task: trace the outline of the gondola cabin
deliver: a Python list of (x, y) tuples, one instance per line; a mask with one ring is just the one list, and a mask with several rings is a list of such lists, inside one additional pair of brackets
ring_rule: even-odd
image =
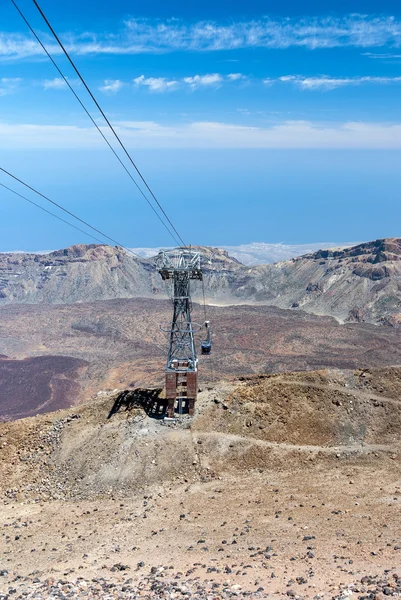
[(202, 341), (201, 344), (201, 352), (203, 355), (212, 353), (211, 352), (211, 349), (212, 345), (211, 341)]
[(207, 355), (211, 353), (212, 344), (211, 340), (210, 329), (210, 323), (209, 321), (205, 321), (206, 334), (206, 338), (201, 342), (201, 352), (203, 355)]

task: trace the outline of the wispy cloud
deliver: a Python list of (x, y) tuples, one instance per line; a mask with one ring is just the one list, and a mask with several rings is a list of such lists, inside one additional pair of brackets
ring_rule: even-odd
[[(351, 14), (347, 16), (338, 17), (266, 18), (228, 22), (202, 21), (191, 23), (174, 19), (163, 21), (155, 19), (131, 19), (125, 22), (123, 28), (116, 32), (107, 32), (100, 34), (88, 32), (78, 35), (70, 33), (60, 34), (69, 52), (77, 54), (132, 54), (189, 51), (194, 52), (228, 50), (244, 48), (266, 48), (283, 49), (295, 46), (313, 49), (351, 46), (365, 48), (383, 47), (387, 45), (396, 48), (401, 46), (401, 20), (392, 16), (383, 16)], [(0, 57), (7, 59), (30, 57), (43, 54), (42, 49), (33, 40), (20, 34), (2, 32), (0, 36)], [(60, 49), (45, 34), (43, 38), (53, 53), (59, 53)]]
[(137, 44), (162, 51), (171, 50), (189, 50), (196, 51), (223, 50), (252, 47), (285, 48), (293, 46), (304, 46), (310, 48), (323, 48), (341, 46), (373, 47), (388, 44), (397, 46), (401, 44), (401, 21), (391, 16), (375, 16), (353, 14), (343, 17), (313, 17), (272, 19), (267, 17), (260, 19), (227, 23), (208, 22), (204, 21), (191, 24), (176, 20), (165, 22), (133, 19), (126, 22), (126, 26)]
[(120, 80), (112, 80), (109, 79), (105, 80), (103, 85), (99, 87), (100, 90), (106, 93), (110, 93), (112, 94), (116, 93), (122, 89), (125, 85), (125, 83)]
[[(191, 90), (212, 88), (224, 85), (233, 85), (245, 81), (249, 84), (271, 86), (279, 84), (291, 84), (303, 90), (330, 90), (347, 86), (358, 86), (366, 84), (388, 85), (401, 83), (401, 76), (390, 77), (381, 76), (334, 77), (326, 75), (309, 76), (293, 75), (286, 75), (275, 78), (255, 79), (240, 73), (234, 73), (226, 75), (215, 73), (202, 75), (198, 74), (181, 78), (147, 77), (143, 74), (130, 81), (124, 81), (117, 79), (107, 79), (97, 88), (105, 93), (114, 94), (125, 88), (129, 89), (133, 85), (137, 88), (145, 88), (152, 92), (163, 92), (181, 90)], [(25, 80), (26, 85), (39, 85), (45, 90), (59, 90), (66, 89), (67, 85), (63, 79), (58, 77), (39, 81), (35, 80)], [(0, 78), (0, 96), (15, 92), (19, 87), (22, 78)], [(75, 86), (80, 84), (79, 80), (69, 80)]]
[[(0, 60), (9, 60), (22, 59), (32, 57), (47, 57), (39, 44), (34, 40), (29, 37), (19, 33), (7, 32), (0, 32)], [(49, 36), (43, 35), (42, 39), (46, 44), (47, 49), (54, 55), (61, 54), (62, 51), (58, 45), (53, 42)]]
[[(295, 148), (388, 149), (401, 149), (401, 123), (375, 123), (365, 122), (321, 123), (306, 121), (282, 121), (267, 127), (257, 127), (245, 126), (229, 123), (203, 121), (169, 126), (150, 121), (146, 122), (129, 121), (115, 123), (116, 129), (127, 146), (132, 148)], [(103, 148), (103, 142), (94, 128), (83, 128), (68, 126), (25, 124), (0, 124), (0, 148)]]
[(232, 73), (227, 75), (227, 79), (231, 81), (235, 81), (242, 80), (246, 79), (246, 76), (240, 73)]
[(162, 77), (148, 77), (148, 78), (142, 75), (132, 80), (136, 86), (148, 87), (147, 88), (152, 91), (161, 92), (176, 89), (179, 83), (176, 79), (169, 79)]
[(397, 60), (401, 59), (401, 54), (391, 53), (376, 53), (366, 52), (361, 54), (363, 55), (361, 56), (366, 56), (372, 59), (389, 60)]
[(0, 78), (0, 96), (4, 96), (13, 93), (18, 87), (21, 81), (22, 81), (21, 78)]
[(55, 90), (63, 89), (67, 87), (67, 85), (64, 80), (65, 79), (59, 78), (55, 78), (50, 80), (47, 79), (42, 82), (43, 87), (45, 90), (52, 89), (57, 89)]
[(305, 77), (298, 75), (287, 75), (274, 79), (267, 78), (263, 82), (267, 85), (271, 85), (277, 82), (287, 83), (291, 83), (304, 90), (315, 90), (319, 89), (328, 90), (346, 86), (358, 86), (364, 84), (396, 84), (401, 82), (401, 76), (393, 77), (370, 76), (356, 77), (347, 77), (339, 78), (322, 75), (322, 76)]

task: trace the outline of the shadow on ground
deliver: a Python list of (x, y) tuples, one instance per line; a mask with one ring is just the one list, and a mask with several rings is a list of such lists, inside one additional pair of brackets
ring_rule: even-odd
[(127, 390), (120, 393), (117, 397), (107, 417), (109, 419), (115, 414), (123, 410), (130, 411), (135, 408), (142, 408), (149, 417), (159, 419), (163, 418), (165, 416), (167, 408), (167, 400), (159, 397), (162, 391), (162, 388), (150, 389), (143, 389), (139, 388), (134, 390)]

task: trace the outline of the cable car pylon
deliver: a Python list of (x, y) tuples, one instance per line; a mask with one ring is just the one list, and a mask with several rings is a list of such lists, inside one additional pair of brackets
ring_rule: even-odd
[(173, 418), (177, 406), (179, 413), (186, 412), (193, 416), (197, 396), (198, 384), (198, 363), (194, 335), (200, 330), (200, 326), (192, 324), (191, 316), (192, 304), (190, 290), (190, 280), (203, 280), (200, 253), (183, 248), (179, 248), (169, 251), (160, 251), (156, 259), (156, 266), (163, 280), (171, 279), (173, 286), (173, 316), (170, 328), (161, 326), (161, 329), (169, 334), (169, 344), (165, 375), (167, 407), (167, 417)]

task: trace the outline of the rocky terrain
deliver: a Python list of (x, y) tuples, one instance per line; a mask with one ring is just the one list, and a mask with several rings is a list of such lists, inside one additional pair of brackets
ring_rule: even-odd
[[(11, 358), (0, 360), (0, 415), (2, 419), (11, 419), (80, 403), (102, 389), (131, 389), (138, 386), (163, 384), (167, 339), (158, 326), (171, 320), (171, 302), (166, 300), (140, 299), (121, 299), (107, 301), (57, 305), (39, 304), (13, 304), (0, 307), (0, 354)], [(218, 377), (229, 380), (238, 375), (314, 369), (326, 367), (353, 368), (401, 364), (401, 348), (398, 329), (362, 323), (341, 325), (332, 317), (318, 317), (300, 310), (292, 311), (260, 305), (248, 306), (210, 306), (206, 313), (212, 324), (213, 352), (210, 357), (200, 357), (200, 382)], [(204, 319), (203, 307), (194, 303), (193, 322), (202, 323)]]
[[(400, 319), (399, 299), (401, 240), (381, 240), (341, 250), (326, 250), (277, 264), (246, 267), (220, 250), (202, 248), (208, 316), (213, 326), (213, 355), (200, 358), (200, 390), (195, 416), (167, 422), (161, 418), (165, 404), (162, 390), (166, 341), (158, 326), (172, 318), (168, 289), (150, 263), (108, 246), (78, 246), (46, 255), (0, 255), (0, 508), (0, 599), (113, 598), (197, 598), (215, 600), (234, 598), (300, 598), (319, 600), (377, 600), (401, 595), (401, 439), (401, 370)], [(193, 321), (204, 322), (203, 305), (194, 302)], [(194, 298), (202, 299), (202, 288), (194, 286)]]
[[(207, 302), (218, 304), (265, 304), (293, 310), (301, 309), (314, 314), (334, 316), (338, 321), (383, 323), (393, 326), (399, 326), (401, 310), (401, 238), (392, 238), (373, 241), (348, 248), (333, 250), (323, 250), (276, 264), (246, 267), (220, 249), (195, 247), (202, 252)], [(151, 261), (138, 258), (120, 249), (107, 246), (90, 245), (73, 247), (46, 254), (0, 254), (0, 304), (19, 303), (66, 303), (89, 302), (95, 300), (138, 297), (167, 298), (170, 292), (168, 285), (162, 282)], [(194, 299), (202, 300), (201, 284), (193, 284)]]
[(286, 373), (205, 385), (200, 393), (195, 416), (168, 423), (152, 416), (152, 407), (160, 391), (140, 388), (123, 395), (104, 392), (82, 406), (0, 425), (0, 492), (1, 514), (0, 561), (0, 598), (201, 598), (205, 600), (229, 598), (381, 599), (401, 594), (401, 481), (400, 476), (401, 368), (382, 369), (329, 369), (305, 373)]

